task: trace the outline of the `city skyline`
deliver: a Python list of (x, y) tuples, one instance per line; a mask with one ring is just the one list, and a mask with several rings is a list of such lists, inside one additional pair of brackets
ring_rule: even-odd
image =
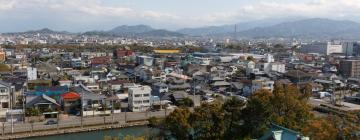
[(359, 21), (360, 13), (360, 4), (358, 0), (307, 0), (303, 1), (295, 0), (276, 0), (272, 1), (266, 0), (256, 1), (244, 0), (240, 1), (232, 0), (227, 0), (223, 1), (217, 0), (199, 0), (195, 1), (187, 0), (180, 1), (156, 0), (149, 1), (145, 0), (123, 0), (119, 1), (111, 0), (106, 1), (96, 0), (29, 0), (25, 1), (15, 0), (0, 0), (0, 27), (0, 32), (14, 32), (46, 28), (57, 30), (64, 30), (74, 32), (78, 32), (90, 30), (107, 30), (120, 25), (130, 25), (145, 24), (157, 28), (162, 28), (174, 30), (179, 28), (209, 26), (217, 25), (232, 24), (257, 20), (269, 19), (306, 18), (324, 18)]

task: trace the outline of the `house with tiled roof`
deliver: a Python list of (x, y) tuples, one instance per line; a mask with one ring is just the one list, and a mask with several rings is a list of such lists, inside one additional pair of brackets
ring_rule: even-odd
[(270, 129), (260, 138), (257, 140), (310, 140), (310, 138), (302, 135), (301, 133), (284, 127), (275, 124), (271, 124)]
[(80, 110), (81, 108), (81, 98), (80, 94), (79, 94), (75, 92), (68, 92), (63, 94), (62, 93), (61, 98), (62, 108), (64, 112), (69, 114), (73, 114)]

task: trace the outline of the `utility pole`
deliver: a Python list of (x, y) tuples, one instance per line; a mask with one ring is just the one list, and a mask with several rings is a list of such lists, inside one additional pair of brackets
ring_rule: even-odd
[(2, 134), (4, 137), (5, 132), (4, 134), (5, 130), (5, 122), (3, 122), (2, 125)]
[(125, 124), (127, 121), (127, 109), (125, 109)]
[[(81, 128), (83, 128), (83, 119), (84, 113), (83, 115), (84, 109), (84, 104), (83, 106), (84, 102), (84, 95), (82, 91), (81, 93)], [(82, 83), (81, 82), (81, 84), (82, 84)]]
[(10, 100), (10, 106), (11, 112), (10, 110), (11, 120), (11, 132), (13, 135), (14, 129), (13, 114), (13, 104), (14, 100), (13, 95), (14, 97), (14, 91), (15, 87), (13, 86), (11, 86), (10, 89), (10, 97), (11, 95)]
[(22, 99), (23, 113), (23, 123), (27, 122), (26, 121), (26, 112), (25, 114), (26, 110), (26, 105), (25, 107), (26, 97), (24, 91), (24, 89), (22, 89)]
[(112, 113), (111, 111), (112, 118), (112, 122), (111, 122), (113, 125), (114, 121), (114, 102), (113, 104), (114, 100), (110, 100), (113, 101), (110, 103), (112, 103), (111, 107), (112, 105)]

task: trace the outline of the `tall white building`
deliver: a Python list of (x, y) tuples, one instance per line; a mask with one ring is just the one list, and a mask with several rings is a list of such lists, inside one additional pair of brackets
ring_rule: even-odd
[(30, 80), (36, 80), (37, 78), (37, 68), (32, 67), (28, 67), (27, 70), (27, 79)]
[(134, 112), (136, 112), (147, 111), (150, 107), (150, 101), (151, 91), (152, 91), (151, 87), (147, 86), (137, 86), (139, 87), (135, 87), (129, 88), (128, 92), (129, 96), (128, 94), (129, 109)]

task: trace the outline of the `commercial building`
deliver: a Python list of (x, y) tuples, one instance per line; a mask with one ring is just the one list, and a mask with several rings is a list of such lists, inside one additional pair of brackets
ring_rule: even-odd
[(345, 77), (360, 77), (360, 60), (344, 60), (340, 61), (340, 63), (339, 72)]
[(329, 55), (335, 53), (344, 53), (343, 46), (341, 43), (342, 42), (334, 41), (333, 42), (321, 43), (314, 43), (302, 46), (300, 49), (300, 52), (305, 53), (316, 53), (324, 55)]
[(150, 102), (151, 90), (152, 92), (151, 87), (147, 86), (137, 86), (139, 87), (135, 87), (129, 88), (128, 92), (129, 96), (128, 100), (129, 104), (129, 109), (134, 112), (147, 111), (150, 107)]

